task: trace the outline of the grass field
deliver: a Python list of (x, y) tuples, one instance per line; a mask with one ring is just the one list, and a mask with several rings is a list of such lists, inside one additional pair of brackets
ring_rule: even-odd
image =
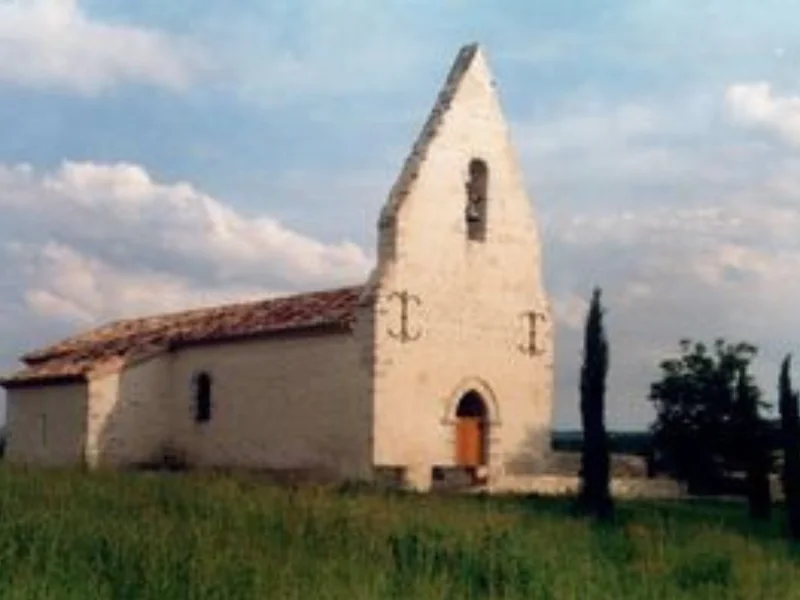
[(756, 526), (747, 521), (742, 504), (628, 503), (620, 505), (617, 524), (601, 527), (571, 516), (567, 499), (418, 496), (338, 489), (275, 487), (253, 477), (210, 475), (31, 473), (0, 469), (0, 598), (72, 598), (82, 600), (100, 598), (279, 598), (283, 599), (362, 598), (540, 598), (555, 599), (726, 598), (759, 599), (800, 598), (800, 556), (780, 536), (780, 514), (773, 524)]

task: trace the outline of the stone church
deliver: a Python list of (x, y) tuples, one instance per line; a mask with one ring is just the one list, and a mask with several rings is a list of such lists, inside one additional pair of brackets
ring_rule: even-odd
[(471, 484), (501, 488), (503, 481), (539, 472), (549, 450), (553, 376), (552, 319), (541, 275), (541, 251), (536, 222), (486, 59), (477, 44), (462, 47), (378, 218), (378, 258), (368, 281), (359, 286), (114, 322), (22, 356), (23, 368), (1, 381), (8, 392), (8, 461), (22, 464), (119, 468), (153, 464), (170, 457), (192, 467), (248, 468), (317, 474), (336, 479), (381, 479), (423, 490), (454, 477)]

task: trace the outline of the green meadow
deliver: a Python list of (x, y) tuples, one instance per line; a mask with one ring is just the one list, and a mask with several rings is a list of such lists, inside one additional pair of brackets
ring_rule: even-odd
[(531, 599), (759, 599), (800, 598), (800, 554), (781, 537), (782, 514), (766, 525), (749, 522), (743, 504), (702, 502), (620, 502), (615, 524), (601, 526), (571, 515), (569, 498), (497, 497), (387, 493), (355, 487), (282, 487), (252, 475), (128, 473), (27, 472), (0, 468), (0, 598), (24, 599), (227, 599), (238, 598), (325, 599), (407, 598), (412, 599), (520, 598)]

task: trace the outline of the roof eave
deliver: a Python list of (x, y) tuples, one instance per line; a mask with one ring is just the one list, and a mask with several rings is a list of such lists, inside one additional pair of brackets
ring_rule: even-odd
[(331, 322), (289, 327), (258, 332), (247, 332), (204, 337), (195, 339), (177, 339), (170, 342), (168, 350), (173, 351), (181, 348), (207, 345), (219, 343), (254, 340), (259, 339), (306, 337), (321, 335), (347, 334), (353, 331), (351, 323)]
[(80, 383), (85, 383), (87, 380), (85, 374), (72, 374), (68, 375), (44, 375), (28, 377), (17, 379), (13, 377), (4, 379), (0, 379), (0, 386), (7, 390), (34, 387)]

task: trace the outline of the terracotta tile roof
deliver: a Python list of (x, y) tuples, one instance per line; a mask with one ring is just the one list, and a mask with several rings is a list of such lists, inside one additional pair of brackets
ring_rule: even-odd
[(46, 348), (28, 353), (22, 357), (27, 367), (0, 381), (6, 388), (48, 381), (80, 380), (89, 372), (102, 365), (189, 345), (283, 333), (329, 328), (346, 332), (353, 323), (358, 299), (364, 287), (359, 286), (303, 294), (266, 300), (191, 310), (183, 312), (117, 321), (62, 341)]

